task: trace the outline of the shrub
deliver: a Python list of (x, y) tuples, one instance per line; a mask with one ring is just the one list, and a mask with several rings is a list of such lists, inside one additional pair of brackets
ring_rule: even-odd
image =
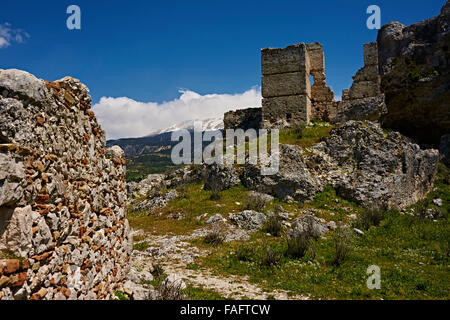
[(303, 134), (303, 127), (300, 125), (297, 126), (292, 129), (292, 132), (296, 135), (298, 139), (302, 138)]
[(315, 258), (315, 250), (314, 241), (318, 236), (317, 232), (314, 228), (314, 223), (313, 219), (308, 219), (302, 230), (295, 230), (288, 236), (287, 241), (287, 253), (292, 257), (297, 258), (301, 258), (305, 256), (309, 251), (311, 258)]
[(168, 278), (165, 278), (157, 288), (157, 290), (159, 294), (159, 299), (164, 300), (180, 300), (184, 299), (185, 295), (184, 294), (184, 283), (181, 281), (171, 281), (170, 282)]
[(269, 267), (273, 267), (278, 265), (281, 259), (280, 255), (272, 249), (269, 247), (267, 247), (264, 251), (261, 260), (261, 264), (264, 266)]
[(263, 195), (256, 194), (248, 197), (245, 201), (244, 206), (245, 210), (252, 210), (260, 212), (263, 210), (267, 202)]
[(251, 261), (253, 255), (254, 255), (254, 249), (246, 246), (239, 246), (236, 251), (235, 254), (238, 260), (241, 261)]
[(367, 230), (372, 226), (378, 226), (383, 219), (384, 215), (383, 211), (382, 211), (378, 209), (365, 209), (359, 215), (357, 223), (359, 227), (365, 230)]
[(297, 258), (301, 258), (306, 255), (306, 254), (311, 246), (311, 245), (314, 240), (314, 238), (310, 236), (306, 233), (302, 232), (303, 233), (296, 233), (292, 235), (287, 238), (287, 253), (292, 257)]
[(269, 216), (262, 230), (267, 233), (269, 233), (273, 236), (279, 237), (278, 236), (281, 234), (282, 228), (281, 218), (277, 215), (271, 215), (273, 216)]
[(141, 251), (145, 251), (146, 249), (150, 247), (150, 245), (145, 241), (137, 243), (136, 242), (133, 246), (133, 250)]
[(181, 185), (178, 189), (178, 198), (183, 199), (189, 199), (189, 190), (187, 186), (188, 185)]
[(154, 264), (153, 266), (153, 270), (152, 274), (154, 277), (159, 279), (160, 278), (164, 276), (164, 271), (161, 265), (159, 264)]
[(225, 239), (225, 237), (219, 229), (214, 229), (204, 237), (204, 242), (214, 247), (220, 245)]
[(348, 257), (350, 252), (352, 248), (353, 232), (348, 228), (340, 227), (335, 229), (333, 238), (334, 244), (334, 250), (333, 265), (338, 266), (342, 265)]
[(221, 197), (220, 191), (214, 191), (213, 189), (211, 196), (210, 195), (210, 200), (214, 201), (218, 201), (222, 198)]

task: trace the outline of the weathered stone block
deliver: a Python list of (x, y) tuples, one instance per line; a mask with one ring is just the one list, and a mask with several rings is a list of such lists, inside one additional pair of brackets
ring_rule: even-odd
[(293, 95), (291, 96), (269, 98), (263, 98), (262, 102), (263, 120), (265, 125), (278, 123), (280, 127), (296, 124), (302, 124), (310, 122), (311, 112), (311, 103), (309, 97), (302, 95)]
[(359, 82), (355, 82), (352, 86), (349, 91), (349, 95), (350, 99), (359, 99), (378, 96), (380, 92), (380, 87), (378, 83), (377, 82), (369, 81), (361, 81)]
[(311, 100), (313, 100), (316, 102), (329, 102), (334, 100), (334, 94), (332, 90), (328, 87), (324, 86), (319, 86), (315, 85), (311, 87)]
[(263, 76), (262, 81), (262, 97), (272, 97), (292, 95), (305, 95), (310, 96), (310, 90), (311, 92), (309, 77), (305, 72), (293, 72), (289, 73), (267, 75)]
[(353, 78), (354, 82), (365, 81), (375, 81), (373, 82), (379, 81), (380, 78), (378, 72), (378, 66), (376, 65), (369, 65), (371, 66), (366, 66), (363, 68), (359, 69)]
[(270, 48), (262, 49), (261, 52), (262, 74), (267, 75), (279, 73), (294, 72), (298, 72), (303, 71), (309, 73), (309, 63), (308, 54), (304, 43), (294, 45), (283, 48)]
[(377, 66), (378, 68), (378, 47), (376, 42), (370, 42), (372, 43), (368, 43), (364, 44), (363, 50), (364, 54), (364, 62), (365, 66)]
[(309, 57), (310, 65), (310, 71), (324, 71), (325, 69), (325, 63), (324, 54), (321, 43), (308, 43), (306, 45)]

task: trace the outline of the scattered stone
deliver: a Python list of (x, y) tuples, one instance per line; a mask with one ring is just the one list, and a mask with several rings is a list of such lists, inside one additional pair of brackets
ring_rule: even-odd
[(250, 210), (246, 210), (238, 213), (229, 213), (229, 219), (232, 223), (240, 228), (245, 229), (251, 231), (256, 231), (262, 228), (262, 227), (266, 221), (267, 217), (262, 213)]
[(216, 214), (212, 216), (207, 219), (206, 222), (207, 224), (211, 224), (219, 222), (226, 222), (226, 219), (223, 218), (221, 214)]

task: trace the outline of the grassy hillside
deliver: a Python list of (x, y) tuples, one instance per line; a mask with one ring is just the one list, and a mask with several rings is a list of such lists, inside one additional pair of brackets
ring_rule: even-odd
[[(268, 212), (278, 205), (297, 215), (312, 211), (316, 216), (362, 229), (365, 234), (338, 242), (336, 231), (329, 231), (325, 236), (312, 242), (306, 254), (300, 258), (293, 257), (288, 250), (287, 239), (283, 236), (272, 236), (261, 230), (252, 234), (250, 240), (244, 242), (240, 241), (212, 246), (199, 239), (190, 240), (192, 245), (208, 250), (209, 254), (200, 258), (188, 267), (200, 270), (212, 270), (213, 274), (248, 277), (249, 281), (262, 287), (269, 292), (278, 289), (286, 290), (292, 294), (308, 295), (312, 298), (345, 299), (450, 299), (450, 278), (449, 255), (450, 226), (448, 220), (448, 213), (450, 206), (450, 170), (441, 163), (434, 190), (427, 197), (404, 212), (392, 211), (381, 213), (378, 219), (367, 220), (368, 211), (353, 203), (338, 197), (330, 186), (316, 196), (314, 201), (305, 204), (285, 203), (274, 200), (261, 211)], [(230, 211), (238, 212), (246, 208), (246, 189), (240, 185), (222, 192), (221, 200), (210, 200), (211, 192), (202, 190), (202, 184), (191, 184), (177, 189), (181, 195), (156, 213), (148, 216), (143, 213), (130, 213), (128, 217), (133, 228), (142, 228), (151, 234), (191, 234), (193, 230), (205, 226), (204, 222), (195, 218), (207, 212), (211, 214), (220, 213), (225, 217)], [(368, 290), (366, 283), (368, 277), (367, 268), (375, 264), (381, 268), (381, 289)], [(348, 255), (338, 266), (335, 262), (337, 245), (349, 248)], [(427, 209), (439, 210), (442, 218), (433, 220), (424, 216)], [(170, 213), (183, 212), (184, 218), (179, 220), (169, 219)], [(442, 199), (442, 206), (438, 207), (432, 200), (438, 197)], [(409, 214), (412, 208), (415, 216)]]

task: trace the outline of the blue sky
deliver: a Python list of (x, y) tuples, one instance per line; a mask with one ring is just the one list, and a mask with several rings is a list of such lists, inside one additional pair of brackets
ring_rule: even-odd
[[(11, 29), (20, 29), (30, 35), (21, 42), (12, 41), (10, 46), (0, 48), (0, 68), (19, 68), (30, 72), (41, 78), (53, 80), (69, 75), (81, 79), (90, 89), (95, 104), (103, 97), (127, 97), (135, 101), (162, 103), (180, 98), (179, 89), (188, 89), (200, 95), (242, 93), (260, 84), (260, 49), (266, 47), (281, 47), (300, 42), (321, 42), (325, 50), (327, 81), (337, 96), (352, 84), (352, 76), (363, 65), (362, 44), (376, 40), (377, 31), (366, 29), (366, 8), (373, 3), (381, 7), (382, 24), (395, 20), (408, 25), (437, 15), (446, 0), (408, 0), (274, 1), (254, 0), (200, 1), (91, 1), (78, 0), (64, 1), (2, 1), (0, 13), (0, 24), (9, 23)], [(80, 5), (82, 16), (82, 30), (73, 31), (66, 29), (66, 8), (72, 4)]]

